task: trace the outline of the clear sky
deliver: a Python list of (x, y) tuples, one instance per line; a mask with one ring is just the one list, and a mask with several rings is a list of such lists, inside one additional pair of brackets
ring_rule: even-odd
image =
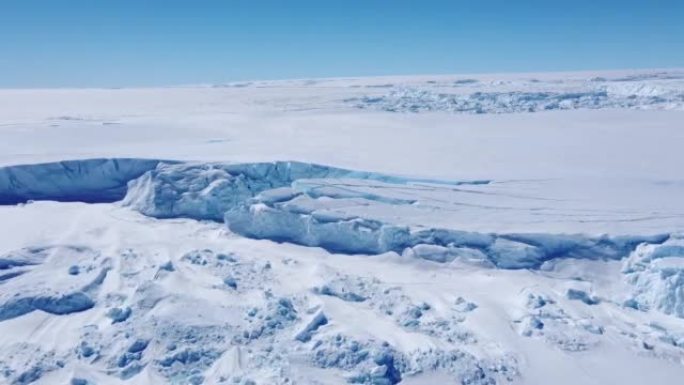
[(281, 1), (267, 0), (235, 1), (184, 0), (0, 0), (0, 87), (131, 86), (225, 82), (234, 80), (409, 74), (557, 71), (570, 70), (684, 67), (684, 0), (529, 0), (404, 1), (400, 0), (300, 0)]

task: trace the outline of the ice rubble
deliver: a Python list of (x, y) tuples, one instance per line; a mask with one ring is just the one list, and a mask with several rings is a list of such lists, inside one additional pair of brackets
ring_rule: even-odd
[(140, 176), (147, 171), (156, 167), (158, 160), (138, 159), (96, 159), (65, 161), (53, 163), (0, 167), (0, 205), (21, 203), (31, 200), (78, 201), (94, 203), (101, 202), (112, 202), (120, 200), (124, 197), (127, 189), (127, 182)]

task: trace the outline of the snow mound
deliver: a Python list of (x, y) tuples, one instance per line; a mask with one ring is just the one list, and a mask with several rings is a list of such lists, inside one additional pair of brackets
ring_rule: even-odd
[(684, 237), (674, 237), (661, 244), (642, 244), (625, 260), (623, 271), (626, 275), (627, 282), (633, 286), (632, 296), (624, 304), (641, 310), (656, 309), (664, 313), (684, 318)]
[(158, 160), (138, 159), (88, 159), (39, 164), (0, 167), (0, 205), (21, 203), (32, 200), (78, 201), (91, 203), (112, 202), (120, 200), (124, 197), (127, 189), (127, 182), (140, 176), (147, 171), (156, 167)]

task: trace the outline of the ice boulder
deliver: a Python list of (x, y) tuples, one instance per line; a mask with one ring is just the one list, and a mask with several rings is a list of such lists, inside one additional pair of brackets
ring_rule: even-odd
[(295, 334), (294, 339), (301, 342), (307, 342), (311, 339), (313, 334), (321, 327), (325, 325), (329, 322), (327, 317), (321, 309), (315, 313), (307, 323)]

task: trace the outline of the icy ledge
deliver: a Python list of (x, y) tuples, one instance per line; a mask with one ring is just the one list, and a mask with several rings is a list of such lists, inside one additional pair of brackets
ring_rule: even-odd
[(545, 262), (557, 258), (602, 259), (620, 259), (627, 256), (640, 244), (646, 242), (656, 244), (664, 242), (669, 238), (668, 234), (645, 236), (590, 236), (579, 234), (504, 234), (469, 232), (450, 229), (429, 228), (415, 229), (368, 218), (340, 215), (330, 211), (318, 210), (317, 199), (333, 200), (333, 196), (313, 197), (306, 193), (287, 188), (278, 190), (276, 195), (269, 191), (233, 208), (225, 213), (224, 220), (231, 231), (246, 237), (320, 247), (332, 252), (347, 254), (377, 254), (392, 252), (439, 262), (448, 262), (456, 259), (509, 269), (538, 268)]
[(384, 187), (414, 183), (481, 184), (488, 181), (448, 182), (402, 178), (374, 173), (353, 171), (297, 162), (276, 162), (245, 164), (162, 164), (131, 183), (123, 203), (149, 216), (160, 218), (184, 217), (198, 219), (224, 221), (232, 232), (246, 237), (292, 243), (323, 248), (331, 252), (347, 254), (376, 254), (392, 252), (439, 262), (446, 262), (458, 259), (509, 269), (538, 268), (545, 262), (556, 258), (619, 259), (626, 257), (641, 243), (661, 243), (670, 238), (668, 234), (641, 236), (591, 236), (580, 234), (503, 234), (470, 232), (439, 228), (414, 228), (373, 218), (371, 213), (366, 216), (351, 215), (344, 210), (354, 206), (367, 213), (379, 207), (385, 211), (415, 203), (410, 199), (399, 199), (379, 193), (371, 193), (362, 189), (321, 187), (314, 181), (334, 179), (341, 181), (352, 179), (370, 180), (385, 183)]

